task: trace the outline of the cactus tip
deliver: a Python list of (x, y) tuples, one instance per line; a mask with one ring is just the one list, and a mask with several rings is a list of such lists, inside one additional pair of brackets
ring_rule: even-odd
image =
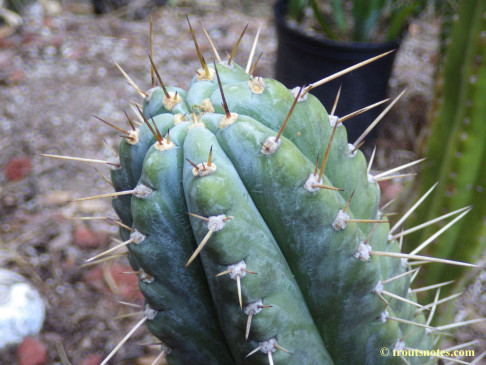
[(144, 316), (138, 323), (134, 325), (134, 326), (127, 334), (115, 347), (110, 353), (102, 362), (100, 365), (106, 365), (108, 362), (116, 353), (125, 343), (133, 334), (148, 318), (147, 316)]
[(205, 246), (215, 230), (214, 226), (213, 228), (212, 226), (208, 232), (189, 259), (185, 265), (185, 268), (187, 268), (194, 260), (204, 247)]
[(405, 89), (386, 107), (378, 117), (375, 118), (375, 119), (367, 128), (361, 135), (352, 145), (356, 147), (371, 131), (396, 103), (403, 95), (406, 91), (406, 89)]
[(121, 164), (110, 161), (94, 159), (83, 158), (68, 156), (61, 155), (43, 154), (35, 154), (38, 156), (53, 158), (60, 159), (75, 161), (82, 162), (97, 163), (104, 164), (115, 167), (120, 167), (120, 165)]
[(130, 136), (130, 132), (127, 131), (122, 128), (119, 127), (95, 115), (92, 116), (94, 117), (105, 124), (123, 133), (128, 136)]
[[(247, 74), (252, 75), (253, 71), (252, 62), (256, 48), (258, 41), (261, 29), (261, 24), (258, 28), (253, 44), (251, 49), (247, 63), (246, 69), (245, 70)], [(260, 55), (258, 58), (259, 59), (261, 55), (261, 52)]]
[(130, 195), (135, 193), (135, 189), (131, 189), (133, 190), (130, 190), (115, 192), (110, 193), (102, 194), (86, 197), (75, 199), (71, 201), (66, 201), (69, 202), (78, 202), (103, 198), (107, 198), (120, 196), (125, 195)]
[(238, 47), (248, 27), (248, 23), (243, 30), (232, 51), (228, 59), (228, 65), (231, 65), (231, 62), (233, 58), (236, 53)]
[(219, 63), (221, 63), (221, 59), (217, 50), (212, 41), (212, 40), (209, 35), (205, 28), (202, 24), (200, 24), (207, 39), (210, 44), (211, 47), (216, 60)]
[(205, 74), (205, 77), (209, 77), (210, 73), (199, 46), (193, 29), (188, 16), (186, 13), (186, 17), (193, 40), (196, 50), (200, 62)]
[(303, 89), (303, 85), (299, 90), (287, 115), (276, 137), (275, 138), (275, 142), (277, 142), (281, 136), (293, 112), (298, 101), (300, 96)]
[(223, 103), (222, 104), (223, 108), (225, 112), (226, 118), (229, 119), (231, 118), (231, 114), (228, 107), (224, 93), (218, 70), (216, 66), (216, 63), (214, 63), (214, 68), (216, 73), (218, 84), (220, 91)]
[(129, 244), (134, 242), (134, 238), (130, 238), (130, 239), (119, 244), (109, 249), (86, 260), (85, 259), (85, 263), (91, 262), (101, 257), (105, 256), (110, 253), (120, 248), (124, 247)]
[(81, 267), (85, 267), (94, 265), (108, 261), (118, 258), (123, 257), (128, 255), (128, 252), (124, 252), (124, 253), (117, 254), (108, 256), (102, 259), (94, 261), (87, 263), (82, 264)]
[(154, 72), (155, 68), (153, 64), (152, 59), (154, 56), (154, 44), (153, 39), (154, 41), (153, 24), (153, 15), (152, 8), (150, 5), (149, 16), (149, 40), (150, 46), (149, 44), (150, 51), (149, 56), (151, 59), (151, 70), (150, 68), (151, 76), (151, 83), (153, 89), (155, 86), (155, 81)]
[[(149, 59), (151, 64), (151, 68), (152, 72), (155, 72), (155, 74), (163, 91), (166, 98), (169, 99), (171, 98), (170, 94), (169, 94), (157, 69), (153, 61), (153, 54), (148, 54)], [(152, 86), (153, 87), (155, 87), (155, 80), (153, 77)]]
[(253, 64), (252, 65), (248, 73), (249, 75), (253, 75), (256, 68), (263, 54), (263, 52), (260, 52), (259, 56), (257, 58)]
[(124, 113), (130, 126), (132, 129), (132, 131), (135, 131), (136, 129), (134, 123), (130, 117), (128, 115), (125, 109), (124, 112)]
[(378, 256), (385, 256), (389, 257), (398, 258), (417, 260), (423, 261), (425, 263), (433, 262), (461, 266), (484, 269), (485, 268), (481, 266), (464, 262), (444, 259), (437, 258), (428, 256), (414, 255), (403, 253), (393, 252), (375, 251), (371, 251), (370, 254)]
[(211, 145), (209, 154), (207, 162), (208, 167), (211, 167), (212, 156), (213, 146)]
[(128, 84), (132, 87), (143, 97), (147, 97), (148, 95), (148, 94), (140, 89), (136, 84), (123, 69), (113, 58), (113, 61), (115, 65), (126, 79)]
[(331, 110), (330, 116), (334, 116), (335, 115), (335, 111), (337, 107), (338, 102), (340, 97), (342, 87), (342, 83), (339, 87), (335, 100), (333, 106)]
[(243, 308), (242, 303), (242, 299), (241, 282), (241, 276), (239, 275), (236, 276), (237, 287), (238, 297), (240, 309), (242, 309)]
[(304, 96), (312, 89), (335, 79), (355, 70), (366, 65), (375, 61), (382, 57), (383, 57), (395, 51), (394, 50), (389, 51), (356, 64), (336, 73), (322, 79), (307, 86), (304, 92)]

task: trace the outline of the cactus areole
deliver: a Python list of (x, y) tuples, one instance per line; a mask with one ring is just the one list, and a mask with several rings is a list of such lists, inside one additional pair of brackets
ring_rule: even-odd
[(289, 90), (276, 80), (254, 76), (231, 60), (233, 51), (228, 61), (206, 64), (200, 55), (202, 67), (194, 73), (188, 91), (164, 85), (151, 59), (153, 69), (161, 83), (144, 93), (143, 105), (138, 110), (145, 123), (136, 126), (133, 121), (119, 147), (119, 161), (111, 164), (111, 179), (117, 193), (113, 194), (113, 206), (125, 227), (120, 229), (130, 262), (139, 277), (139, 286), (146, 302), (142, 322), (163, 344), (163, 352), (169, 364), (292, 364), (319, 365), (342, 364), (402, 364), (405, 357), (410, 364), (421, 364), (436, 360), (428, 356), (407, 357), (403, 349), (432, 350), (438, 329), (430, 326), (432, 308), (419, 305), (409, 287), (416, 271), (408, 259), (427, 261), (425, 256), (400, 254), (400, 244), (392, 235), (388, 222), (378, 207), (380, 194), (377, 176), (371, 176), (358, 142), (348, 144), (344, 120), (328, 113), (319, 101), (309, 92), (315, 85)]

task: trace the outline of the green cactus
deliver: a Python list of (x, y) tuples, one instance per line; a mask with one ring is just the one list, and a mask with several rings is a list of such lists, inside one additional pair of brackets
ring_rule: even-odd
[[(435, 261), (427, 257), (400, 253), (401, 242), (390, 238), (390, 228), (378, 206), (380, 194), (377, 177), (372, 176), (357, 143), (350, 145), (342, 122), (348, 118), (329, 115), (320, 102), (308, 92), (320, 82), (291, 91), (275, 80), (255, 76), (232, 61), (234, 50), (228, 61), (221, 62), (215, 50), (216, 64), (206, 65), (195, 40), (202, 66), (195, 74), (187, 91), (164, 85), (153, 63), (151, 70), (157, 74), (160, 84), (147, 91), (140, 114), (145, 122), (138, 127), (129, 119), (131, 125), (119, 147), (119, 161), (112, 162), (111, 178), (117, 193), (104, 195), (114, 197), (113, 206), (125, 226), (120, 231), (131, 264), (139, 276), (139, 285), (146, 301), (145, 314), (135, 328), (146, 322), (150, 331), (164, 343), (163, 351), (169, 364), (402, 364), (404, 359), (413, 364), (431, 363), (436, 356), (397, 356), (401, 350), (432, 350), (441, 327), (431, 328), (430, 323), (437, 303), (423, 307), (409, 289), (416, 272), (407, 260)], [(112, 351), (103, 364), (113, 357)]]
[[(427, 206), (420, 207), (417, 211), (416, 223), (429, 220), (436, 216), (471, 205), (471, 212), (440, 237), (438, 242), (429, 246), (428, 254), (435, 256), (470, 262), (477, 262), (486, 247), (486, 176), (484, 167), (486, 163), (486, 105), (484, 98), (486, 91), (486, 3), (482, 1), (462, 1), (458, 16), (453, 26), (450, 41), (447, 47), (445, 63), (439, 81), (438, 103), (424, 153), (427, 157), (427, 166), (421, 175), (422, 193), (438, 180), (438, 186), (429, 199)], [(425, 284), (458, 279), (464, 272), (458, 267), (450, 267), (446, 269), (439, 265), (430, 265), (424, 278)], [(411, 245), (425, 241), (435, 231), (429, 228), (416, 235), (409, 241)]]

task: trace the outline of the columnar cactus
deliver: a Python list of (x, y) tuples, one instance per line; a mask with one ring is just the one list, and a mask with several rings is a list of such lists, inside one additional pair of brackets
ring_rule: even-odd
[[(421, 176), (423, 192), (438, 179), (438, 187), (431, 197), (431, 202), (427, 208), (421, 207), (417, 212), (417, 222), (427, 220), (451, 210), (456, 210), (468, 205), (472, 205), (472, 209), (467, 218), (460, 221), (441, 238), (440, 244), (430, 246), (428, 252), (433, 255), (471, 262), (478, 261), (486, 245), (486, 171), (484, 167), (486, 163), (486, 105), (483, 100), (486, 90), (486, 3), (482, 1), (463, 1), (458, 15), (453, 25), (447, 48), (444, 68), (440, 76), (436, 110), (424, 154), (428, 156), (427, 167)], [(458, 268), (446, 270), (442, 266), (434, 265), (428, 272), (424, 282), (430, 284), (437, 280), (455, 280), (462, 271)], [(415, 236), (418, 242), (422, 241), (433, 232), (428, 228)]]
[[(153, 63), (160, 85), (147, 91), (139, 111), (144, 123), (137, 126), (131, 121), (119, 148), (119, 161), (111, 162), (111, 177), (115, 189), (113, 205), (125, 227), (119, 231), (129, 251), (128, 257), (139, 278), (139, 285), (146, 301), (145, 314), (139, 324), (146, 322), (151, 332), (163, 342), (167, 361), (176, 364), (401, 364), (400, 351), (407, 349), (427, 350), (432, 348), (441, 327), (431, 328), (430, 323), (439, 299), (427, 307), (417, 304), (415, 293), (409, 293), (410, 284), (417, 271), (408, 260), (431, 262), (434, 258), (400, 253), (400, 242), (392, 238), (388, 222), (378, 207), (380, 193), (377, 181), (394, 172), (372, 176), (357, 142), (349, 145), (342, 118), (330, 115), (309, 91), (320, 83), (290, 90), (275, 80), (255, 76), (232, 61), (233, 52), (228, 61), (221, 61), (216, 51), (217, 63), (207, 64), (199, 52), (202, 67), (195, 72), (188, 91), (164, 85)], [(427, 356), (406, 357), (409, 363), (426, 363), (432, 360)]]

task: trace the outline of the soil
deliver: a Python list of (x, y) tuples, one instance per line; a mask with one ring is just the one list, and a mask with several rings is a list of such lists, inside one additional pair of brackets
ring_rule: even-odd
[[(116, 301), (142, 304), (135, 275), (121, 273), (131, 271), (125, 258), (95, 266), (82, 267), (84, 261), (110, 246), (117, 237), (117, 226), (106, 219), (85, 221), (70, 219), (83, 216), (114, 217), (108, 198), (78, 203), (67, 202), (73, 199), (112, 191), (111, 186), (94, 170), (95, 166), (103, 174), (110, 173), (105, 164), (75, 162), (41, 157), (36, 154), (54, 154), (106, 160), (112, 158), (120, 139), (119, 132), (97, 120), (93, 114), (129, 129), (123, 110), (134, 116), (129, 100), (140, 102), (141, 98), (120, 74), (113, 61), (117, 61), (142, 90), (151, 86), (148, 55), (149, 40), (147, 19), (131, 20), (112, 14), (93, 16), (89, 1), (63, 1), (60, 13), (50, 14), (36, 2), (25, 15), (23, 26), (8, 35), (0, 36), (0, 166), (0, 264), (25, 276), (41, 292), (47, 307), (47, 318), (38, 339), (47, 346), (47, 364), (79, 364), (94, 356), (104, 357), (141, 317), (140, 310)], [(187, 88), (190, 78), (199, 65), (185, 17), (189, 15), (204, 54), (211, 60), (211, 50), (202, 33), (201, 23), (206, 27), (222, 56), (231, 51), (245, 25), (250, 24), (236, 55), (236, 62), (245, 65), (258, 27), (262, 27), (257, 53), (264, 52), (257, 68), (257, 75), (272, 77), (276, 42), (271, 3), (247, 1), (208, 1), (175, 1), (154, 11), (154, 39), (155, 61), (166, 84)], [(432, 97), (433, 73), (436, 61), (437, 27), (426, 20), (413, 26), (404, 47), (399, 53), (390, 92), (395, 96), (407, 85), (410, 91), (390, 117), (395, 119), (393, 126), (382, 130), (375, 168), (383, 168), (411, 160), (416, 153), (418, 132), (425, 123), (427, 110)], [(140, 328), (118, 352), (113, 364), (151, 364), (160, 351), (159, 341)], [(0, 350), (1, 364), (17, 364), (16, 347)]]

